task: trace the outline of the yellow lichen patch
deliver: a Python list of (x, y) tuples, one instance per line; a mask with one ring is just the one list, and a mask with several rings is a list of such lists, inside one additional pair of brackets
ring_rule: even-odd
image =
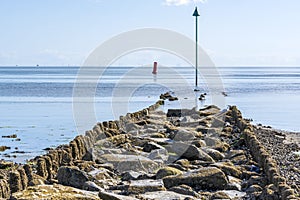
[(50, 200), (54, 199), (59, 200), (70, 200), (74, 199), (81, 200), (99, 200), (98, 193), (96, 192), (91, 192), (70, 187), (57, 184), (53, 184), (55, 185), (41, 185), (30, 187), (29, 187), (25, 190), (21, 192), (17, 192), (11, 195), (15, 199), (29, 200), (30, 199), (41, 199)]

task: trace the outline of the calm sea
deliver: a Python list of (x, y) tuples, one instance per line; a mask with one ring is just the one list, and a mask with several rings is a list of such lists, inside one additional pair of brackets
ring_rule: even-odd
[[(55, 147), (60, 144), (67, 143), (77, 135), (79, 130), (86, 130), (91, 129), (94, 122), (82, 121), (81, 125), (75, 123), (73, 113), (73, 87), (80, 67), (0, 67), (0, 144), (11, 148), (0, 153), (0, 158), (21, 162), (43, 153), (43, 149), (49, 147)], [(225, 99), (225, 105), (237, 105), (242, 112), (244, 117), (253, 119), (255, 124), (260, 123), (284, 130), (300, 132), (300, 67), (222, 67), (217, 69), (223, 84), (224, 90), (228, 95)], [(131, 67), (108, 67), (101, 76), (86, 76), (85, 82), (94, 81), (98, 83), (95, 89), (94, 107), (97, 122), (117, 118), (112, 112), (112, 101), (119, 105), (117, 95), (113, 92), (120, 81), (126, 82), (120, 87), (123, 92), (131, 87), (131, 97), (126, 106), (126, 111), (133, 112), (154, 103), (162, 92), (169, 91), (168, 85), (160, 85), (156, 79), (160, 78), (160, 70), (157, 76), (153, 76), (153, 82), (142, 85), (135, 85), (138, 76), (143, 81), (143, 74), (129, 75), (135, 68)], [(194, 69), (190, 67), (174, 67), (181, 77), (186, 80), (188, 84), (194, 85)], [(199, 85), (203, 92), (208, 92), (207, 102), (197, 102), (201, 107), (205, 104), (210, 104), (210, 97), (213, 93), (200, 75)], [(165, 75), (165, 78), (176, 84), (178, 77)], [(6, 136), (16, 134), (18, 139), (14, 138), (2, 138)], [(185, 90), (185, 87), (178, 85), (178, 90)], [(80, 129), (75, 128), (80, 125)]]

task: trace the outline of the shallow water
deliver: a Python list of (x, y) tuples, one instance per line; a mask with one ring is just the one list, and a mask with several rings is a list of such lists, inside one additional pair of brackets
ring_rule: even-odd
[[(1, 153), (1, 158), (22, 162), (44, 152), (42, 149), (49, 147), (55, 147), (60, 144), (67, 143), (78, 134), (83, 134), (83, 130), (91, 129), (95, 122), (114, 119), (123, 114), (141, 109), (155, 102), (160, 94), (171, 89), (182, 93), (191, 100), (190, 107), (196, 106), (200, 107), (213, 101), (212, 97), (221, 91), (211, 91), (209, 86), (200, 75), (199, 84), (202, 92), (207, 92), (208, 96), (206, 102), (200, 102), (194, 97), (188, 96), (188, 90), (192, 90), (194, 82), (194, 69), (190, 67), (173, 67), (177, 75), (165, 73), (161, 68), (155, 77), (149, 72), (142, 73), (131, 67), (111, 67), (105, 70), (101, 77), (97, 76), (97, 69), (91, 69), (91, 73), (86, 75), (83, 80), (88, 88), (90, 82), (96, 82), (94, 104), (95, 120), (82, 120), (76, 124), (74, 120), (73, 87), (79, 68), (71, 67), (0, 67), (0, 143), (12, 148)], [(225, 99), (223, 107), (227, 105), (237, 105), (246, 118), (252, 118), (255, 123), (261, 123), (280, 129), (299, 132), (300, 128), (298, 125), (300, 121), (299, 105), (300, 95), (300, 69), (296, 67), (280, 67), (275, 68), (267, 67), (224, 67), (218, 68), (224, 89), (228, 95)], [(12, 138), (2, 138), (1, 136), (11, 135), (16, 133), (20, 141)], [(180, 106), (178, 102), (171, 103), (167, 102), (166, 108), (170, 106)], [(183, 84), (179, 81), (179, 75), (188, 85)], [(14, 151), (25, 151), (22, 153), (18, 152), (12, 153)], [(82, 102), (83, 110), (86, 105)], [(169, 89), (170, 84), (175, 87)], [(125, 94), (130, 97), (126, 99)], [(190, 83), (191, 87), (187, 87)]]

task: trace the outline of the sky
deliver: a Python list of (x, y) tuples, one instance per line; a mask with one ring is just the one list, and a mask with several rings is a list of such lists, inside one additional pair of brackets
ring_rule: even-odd
[[(161, 28), (176, 31), (194, 40), (194, 19), (192, 15), (196, 5), (200, 13), (199, 22), (199, 44), (209, 54), (216, 66), (300, 66), (300, 0), (294, 0), (0, 0), (0, 66), (33, 66), (38, 64), (42, 66), (80, 66), (95, 48), (113, 36), (124, 32), (141, 28)], [(149, 60), (145, 59), (148, 53), (150, 59), (160, 56), (162, 62), (169, 65), (184, 65), (182, 61), (173, 59), (168, 55), (154, 55), (158, 52), (142, 52), (138, 55), (129, 55), (125, 58), (119, 60), (114, 64), (123, 65), (133, 65), (148, 64)]]

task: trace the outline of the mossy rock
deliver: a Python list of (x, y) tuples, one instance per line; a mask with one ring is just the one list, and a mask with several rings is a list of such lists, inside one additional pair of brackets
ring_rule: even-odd
[(168, 176), (179, 175), (183, 174), (181, 173), (183, 172), (178, 169), (171, 167), (163, 167), (165, 168), (161, 168), (156, 174), (156, 179), (161, 179)]

